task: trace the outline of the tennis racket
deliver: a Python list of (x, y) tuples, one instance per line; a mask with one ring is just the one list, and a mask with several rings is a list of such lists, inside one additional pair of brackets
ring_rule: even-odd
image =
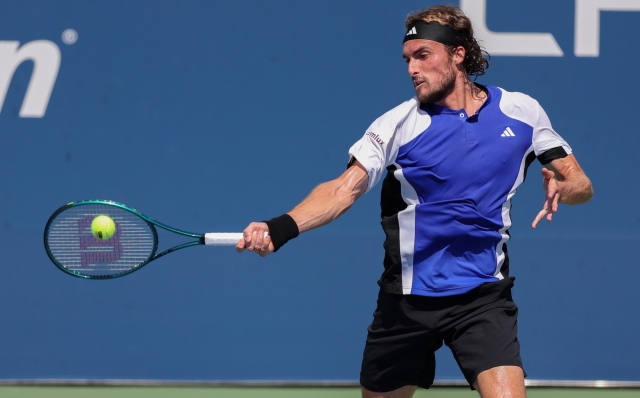
[[(66, 204), (54, 212), (47, 222), (44, 232), (44, 243), (47, 254), (54, 264), (64, 272), (77, 277), (89, 279), (109, 279), (126, 275), (140, 269), (147, 264), (167, 254), (187, 247), (199, 245), (234, 246), (243, 237), (243, 233), (213, 233), (197, 234), (176, 229), (156, 221), (123, 204), (106, 200), (86, 200)], [(181, 235), (196, 239), (179, 245), (158, 253), (158, 236), (156, 227)], [(103, 239), (94, 236), (91, 225), (94, 219), (102, 214), (111, 218), (116, 226), (110, 237)]]

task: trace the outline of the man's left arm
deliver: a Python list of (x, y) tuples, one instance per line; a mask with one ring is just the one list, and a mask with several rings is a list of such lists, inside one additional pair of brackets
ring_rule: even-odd
[(572, 205), (585, 203), (589, 201), (593, 195), (593, 190), (591, 182), (579, 165), (574, 155), (571, 154), (565, 157), (554, 159), (542, 169), (543, 181), (543, 187), (545, 191), (545, 199), (543, 208), (538, 214), (531, 225), (535, 229), (539, 221), (546, 217), (548, 221), (552, 221), (553, 214), (558, 211), (558, 204), (561, 203)]

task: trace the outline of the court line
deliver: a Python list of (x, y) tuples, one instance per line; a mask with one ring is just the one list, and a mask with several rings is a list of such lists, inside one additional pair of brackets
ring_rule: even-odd
[[(217, 380), (170, 380), (148, 379), (0, 379), (0, 385), (23, 386), (172, 386), (235, 387), (358, 387), (360, 382), (353, 380), (235, 380), (231, 381)], [(640, 381), (592, 380), (525, 380), (525, 384), (529, 387), (569, 387), (600, 388), (640, 388)], [(434, 382), (433, 387), (454, 387), (467, 386), (467, 382), (463, 380), (440, 380)]]

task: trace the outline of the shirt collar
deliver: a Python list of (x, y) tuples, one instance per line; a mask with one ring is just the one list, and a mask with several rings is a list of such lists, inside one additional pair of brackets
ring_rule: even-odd
[[(431, 115), (448, 114), (453, 115), (457, 115), (465, 110), (461, 109), (455, 110), (449, 108), (432, 103), (427, 104), (421, 103), (419, 108)], [(483, 90), (487, 96), (484, 102), (476, 112), (475, 114), (479, 114), (483, 108), (484, 108), (491, 102), (492, 98), (491, 90), (486, 86), (477, 83), (473, 83), (477, 86)]]

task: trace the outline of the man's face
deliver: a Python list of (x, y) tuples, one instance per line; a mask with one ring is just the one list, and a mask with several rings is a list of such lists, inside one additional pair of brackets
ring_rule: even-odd
[(454, 64), (453, 57), (447, 50), (447, 48), (441, 43), (430, 40), (418, 39), (406, 41), (403, 45), (403, 57), (408, 65), (408, 72), (413, 82), (417, 97), (423, 103), (437, 103), (443, 99), (452, 92), (455, 86), (456, 76), (456, 68)]

